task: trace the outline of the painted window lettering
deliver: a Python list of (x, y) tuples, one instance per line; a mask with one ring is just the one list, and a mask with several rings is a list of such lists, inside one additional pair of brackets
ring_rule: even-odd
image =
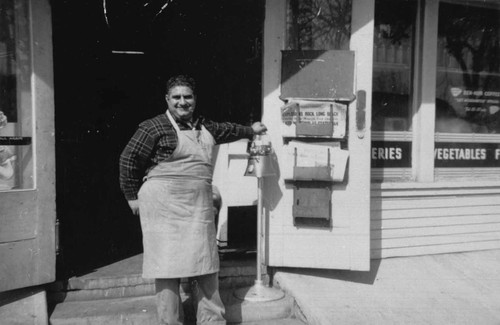
[(402, 158), (402, 148), (392, 147), (379, 148), (375, 147), (373, 148), (372, 149), (372, 159), (377, 160), (379, 159), (384, 160), (401, 160)]
[(436, 148), (435, 151), (435, 159), (442, 160), (486, 160), (487, 155), (486, 153), (486, 149), (476, 148), (472, 149), (468, 148)]

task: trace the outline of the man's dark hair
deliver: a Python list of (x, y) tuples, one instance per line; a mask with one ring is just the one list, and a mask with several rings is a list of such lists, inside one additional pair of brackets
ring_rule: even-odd
[(177, 86), (184, 86), (189, 87), (195, 94), (196, 86), (195, 81), (192, 77), (185, 75), (178, 75), (173, 77), (172, 77), (167, 81), (166, 86), (166, 93), (168, 94), (169, 90)]

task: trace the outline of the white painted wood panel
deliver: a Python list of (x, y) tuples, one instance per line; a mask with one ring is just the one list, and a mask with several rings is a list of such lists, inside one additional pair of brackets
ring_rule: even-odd
[(486, 232), (500, 232), (500, 222), (495, 223), (471, 224), (462, 225), (442, 226), (421, 227), (415, 228), (382, 229), (371, 231), (372, 236), (371, 241), (384, 239), (416, 237), (429, 236), (444, 235), (457, 234), (476, 234)]
[(463, 234), (451, 234), (435, 236), (405, 237), (407, 238), (391, 238), (375, 239), (371, 240), (372, 249), (379, 249), (392, 248), (409, 247), (424, 246), (463, 243), (469, 242), (490, 241), (500, 240), (500, 232), (496, 231), (492, 232), (471, 233)]
[(495, 205), (500, 207), (500, 197), (497, 195), (484, 195), (476, 196), (466, 195), (464, 196), (453, 196), (449, 197), (445, 196), (432, 197), (428, 197), (423, 200), (419, 197), (415, 198), (372, 199), (372, 205), (371, 207), (372, 211), (377, 210), (393, 210), (413, 208), (431, 208), (448, 207), (452, 206), (454, 207), (477, 206), (486, 205), (488, 206)]
[(36, 271), (37, 267), (37, 263), (40, 263), (40, 258), (33, 253), (41, 251), (38, 249), (36, 239), (30, 239), (6, 243), (0, 243), (0, 267), (1, 271), (0, 280), (0, 292), (6, 291), (15, 288), (20, 288), (35, 284), (38, 284), (37, 279), (33, 279), (34, 276), (38, 276)]
[[(356, 102), (352, 102), (348, 107), (348, 137), (349, 163), (346, 176), (347, 182), (334, 184), (331, 199), (331, 227), (294, 226), (292, 214), (293, 198), (293, 188), (277, 177), (265, 178), (263, 187), (266, 222), (266, 263), (271, 266), (292, 266), (312, 268), (326, 268), (360, 270), (367, 271), (370, 267), (369, 217), (370, 191), (370, 144), (371, 98), (373, 35), (373, 22), (374, 0), (361, 0), (352, 3), (352, 8), (350, 50), (355, 51), (355, 81), (354, 90), (366, 92), (366, 125), (357, 132), (356, 119)], [(266, 14), (264, 30), (263, 109), (263, 121), (269, 128), (269, 133), (280, 166), (286, 165), (282, 161), (286, 158), (283, 147), (284, 140), (278, 126), (281, 125), (280, 107), (284, 104), (279, 98), (280, 92), (281, 50), (285, 49), (286, 26), (286, 0), (266, 1)]]
[(453, 206), (434, 208), (410, 208), (398, 210), (384, 210), (382, 211), (378, 210), (372, 211), (371, 218), (373, 220), (387, 219), (414, 218), (440, 217), (445, 216), (472, 215), (495, 214), (500, 214), (500, 206), (496, 205), (492, 205), (490, 206), (457, 207)]
[[(34, 119), (33, 129), (34, 133), (33, 144), (34, 148), (33, 161), (35, 168), (34, 178), (35, 190), (6, 192), (0, 193), (1, 217), (6, 216), (8, 224), (0, 224), (7, 229), (0, 231), (4, 241), (0, 245), (0, 291), (5, 291), (48, 283), (55, 280), (55, 243), (56, 198), (55, 187), (55, 149), (54, 108), (51, 15), (50, 4), (48, 0), (31, 0), (30, 5), (30, 22), (31, 44), (25, 44), (31, 48), (32, 71), (30, 80), (32, 89), (31, 100)], [(28, 227), (25, 223), (32, 223)]]
[(32, 239), (36, 237), (36, 231), (38, 220), (38, 216), (36, 215), (37, 193), (36, 191), (24, 191), (22, 196), (15, 192), (2, 192), (0, 202), (0, 243)]
[[(473, 186), (469, 188), (457, 187), (438, 190), (422, 187), (399, 191), (390, 189), (372, 192), (371, 216), (371, 258), (384, 258), (389, 257), (447, 253), (500, 248), (500, 196), (498, 192), (500, 186)], [(408, 192), (415, 195), (408, 196)]]
[(421, 227), (437, 227), (459, 225), (489, 224), (500, 222), (500, 215), (496, 214), (491, 214), (493, 215), (456, 216), (424, 218), (411, 218), (392, 219), (372, 220), (371, 225), (373, 239), (373, 232), (378, 230), (391, 229), (411, 229)]
[[(351, 262), (351, 250), (350, 243), (353, 237), (344, 235), (335, 236), (317, 235), (300, 235), (296, 234), (292, 236), (286, 234), (281, 237), (283, 256), (286, 256), (286, 266), (291, 267), (304, 267), (304, 261), (314, 261), (314, 268), (341, 269), (345, 269)], [(314, 243), (314, 245), (309, 245), (305, 243)]]
[(500, 249), (500, 240), (494, 240), (490, 241), (482, 241), (474, 242), (456, 243), (437, 245), (410, 247), (378, 249), (371, 249), (371, 258), (374, 259), (396, 257), (413, 256), (434, 254), (438, 254), (458, 252), (463, 252), (496, 249)]
[(494, 182), (479, 181), (475, 182), (467, 181), (458, 181), (454, 182), (417, 183), (413, 182), (405, 183), (379, 183), (371, 185), (371, 195), (372, 199), (401, 198), (415, 199), (424, 197), (428, 198), (461, 197), (473, 198), (475, 194), (479, 196), (483, 195), (488, 196), (500, 194), (500, 184), (498, 181)]

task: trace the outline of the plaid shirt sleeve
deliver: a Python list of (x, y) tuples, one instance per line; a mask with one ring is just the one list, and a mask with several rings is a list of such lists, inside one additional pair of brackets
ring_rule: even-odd
[(232, 142), (241, 139), (245, 138), (252, 139), (254, 133), (252, 127), (228, 122), (224, 122), (220, 123), (207, 120), (204, 120), (203, 124), (204, 124), (208, 131), (212, 134), (217, 144)]
[(142, 179), (145, 175), (156, 142), (155, 135), (142, 123), (124, 149), (120, 157), (119, 168), (120, 187), (124, 195), (127, 200), (133, 200), (137, 199), (137, 194), (142, 183)]

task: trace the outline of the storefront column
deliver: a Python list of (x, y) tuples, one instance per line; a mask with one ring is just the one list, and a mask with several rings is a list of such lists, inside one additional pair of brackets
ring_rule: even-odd
[[(416, 63), (416, 67), (415, 71), (420, 71), (416, 76), (414, 93), (418, 95), (414, 99), (417, 109), (413, 117), (414, 130), (426, 130), (423, 132), (413, 132), (413, 158), (412, 165), (415, 166), (414, 170), (414, 179), (419, 182), (433, 182), (434, 178), (434, 144), (435, 122), (436, 74), (436, 59), (437, 46), (438, 0), (428, 0), (419, 12), (423, 16), (417, 33), (421, 51), (421, 61)], [(421, 89), (420, 93), (417, 89)]]

